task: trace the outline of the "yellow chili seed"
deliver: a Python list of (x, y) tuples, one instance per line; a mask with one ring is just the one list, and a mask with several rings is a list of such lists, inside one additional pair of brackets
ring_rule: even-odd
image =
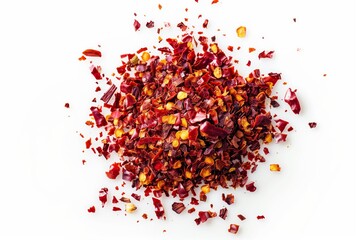
[(181, 126), (185, 127), (186, 129), (188, 126), (188, 124), (185, 118), (181, 118)]
[(186, 92), (180, 91), (179, 93), (178, 91), (177, 98), (178, 100), (182, 100), (187, 98), (188, 94)]
[(211, 157), (207, 156), (207, 158), (206, 156), (204, 162), (209, 165), (213, 165), (214, 163), (214, 159)]
[(210, 186), (208, 184), (204, 184), (206, 185), (201, 186), (201, 191), (205, 193), (206, 194), (210, 192)]
[(201, 169), (200, 174), (201, 177), (205, 178), (211, 175), (211, 171), (209, 167), (203, 167), (205, 168)]
[(181, 141), (182, 140), (187, 140), (189, 136), (189, 131), (187, 130), (182, 130), (180, 134)]
[(149, 60), (150, 58), (150, 54), (147, 52), (143, 52), (141, 57), (144, 62), (145, 60), (145, 62)]
[(174, 139), (172, 143), (172, 146), (175, 148), (179, 147), (180, 144), (178, 139)]
[(270, 171), (280, 171), (281, 169), (282, 168), (278, 165), (280, 164), (270, 164)]
[(214, 76), (217, 78), (221, 78), (222, 76), (222, 71), (220, 67), (216, 67), (213, 72)]
[(175, 162), (173, 166), (173, 169), (177, 169), (181, 167), (182, 165), (180, 160), (179, 160)]
[(114, 133), (116, 138), (118, 138), (122, 137), (122, 136), (124, 132), (122, 129), (118, 128), (114, 131), (116, 132)]
[(185, 176), (187, 179), (191, 179), (192, 177), (192, 173), (190, 171), (186, 170), (185, 172)]
[(245, 26), (241, 26), (237, 28), (236, 31), (238, 37), (243, 38), (246, 36), (246, 28)]
[(138, 208), (132, 203), (126, 203), (125, 207), (125, 211), (129, 213), (135, 212), (134, 211)]

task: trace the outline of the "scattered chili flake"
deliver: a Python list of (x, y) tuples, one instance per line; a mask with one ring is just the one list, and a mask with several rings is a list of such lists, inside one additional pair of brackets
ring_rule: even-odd
[(114, 196), (113, 195), (112, 203), (115, 204), (119, 202), (117, 198)]
[(227, 49), (232, 52), (233, 50), (233, 46), (228, 46)]
[(227, 217), (227, 215), (228, 211), (226, 207), (221, 209), (220, 208), (219, 217), (225, 220)]
[(101, 188), (101, 190), (99, 192), (99, 199), (102, 204), (102, 206), (103, 208), (106, 202), (107, 202), (108, 188)]
[(245, 26), (241, 26), (237, 28), (236, 31), (238, 37), (243, 38), (246, 36), (246, 28)]
[(202, 28), (207, 28), (209, 20), (207, 19), (205, 19), (202, 25), (204, 27)]
[(95, 206), (91, 206), (87, 211), (90, 213), (95, 213), (96, 210)]
[(264, 146), (263, 151), (265, 155), (269, 154), (269, 150), (266, 146), (265, 148)]
[(82, 56), (77, 59), (80, 61), (85, 61), (86, 59), (86, 57), (82, 55)]
[(215, 4), (219, 2), (219, 0), (213, 0), (212, 3), (213, 4)]
[(66, 108), (70, 108), (70, 104), (69, 103), (65, 103), (64, 107)]
[(149, 28), (153, 28), (154, 26), (154, 21), (150, 21), (146, 23), (146, 27)]
[(247, 218), (241, 214), (238, 214), (237, 217), (242, 221), (243, 221)]
[(326, 77), (327, 75), (328, 74), (323, 74), (323, 77)]
[(199, 201), (195, 198), (193, 197), (192, 196), (190, 204), (195, 205), (199, 205)]
[(283, 132), (283, 131), (287, 125), (289, 123), (286, 121), (281, 119), (277, 119), (276, 121), (275, 119), (276, 125), (276, 127), (281, 131), (279, 132)]
[(86, 160), (83, 159), (82, 162), (83, 166), (84, 164), (85, 166)]
[(127, 203), (131, 203), (131, 200), (129, 198), (125, 197), (121, 197), (120, 200), (121, 201)]
[(256, 186), (254, 184), (256, 183), (253, 182), (251, 182), (246, 185), (246, 189), (251, 192), (257, 191), (256, 190)]
[(121, 208), (115, 206), (111, 209), (114, 211), (121, 211)]
[(293, 21), (296, 22), (298, 20), (295, 18), (293, 18)]
[(301, 107), (298, 99), (296, 95), (296, 90), (292, 91), (291, 88), (289, 88), (286, 93), (284, 99), (285, 102), (289, 105), (291, 109), (295, 114), (299, 114), (301, 109)]
[(317, 123), (315, 122), (309, 122), (308, 124), (310, 128), (316, 128), (317, 127)]
[(280, 164), (270, 164), (270, 171), (280, 171), (281, 169), (279, 165)]
[(198, 213), (199, 217), (194, 220), (198, 226), (201, 222), (202, 223), (206, 222), (209, 218), (213, 218), (217, 216), (217, 213), (216, 212), (206, 211), (199, 211)]
[(145, 213), (143, 214), (142, 215), (143, 219), (148, 219), (148, 215)]
[(256, 49), (252, 47), (249, 47), (248, 49), (249, 53), (251, 53), (255, 51), (256, 51)]
[(163, 206), (160, 200), (155, 198), (152, 198), (154, 207), (155, 207), (155, 213), (158, 219), (163, 218), (165, 213), (164, 210)]
[(258, 215), (257, 218), (258, 220), (265, 219), (265, 216), (263, 215)]
[(234, 195), (232, 194), (227, 194), (225, 198), (225, 194), (222, 194), (222, 200), (224, 201), (229, 205), (233, 204), (234, 202)]
[(270, 51), (266, 53), (265, 51), (261, 51), (263, 52), (259, 53), (258, 57), (259, 59), (264, 58), (272, 58), (273, 56), (274, 51)]
[(195, 208), (193, 207), (189, 209), (188, 210), (189, 215), (190, 214), (194, 212), (195, 210)]
[(138, 31), (140, 29), (141, 25), (136, 19), (135, 19), (133, 24), (135, 31)]
[(91, 147), (92, 143), (92, 139), (90, 137), (85, 143), (86, 149), (89, 149)]
[(99, 67), (97, 67), (93, 65), (91, 65), (90, 68), (91, 73), (92, 73), (95, 78), (95, 79), (100, 80), (102, 79), (102, 77), (100, 73), (101, 68)]
[(162, 5), (160, 4), (158, 4), (158, 9), (161, 10), (162, 9)]
[(185, 205), (181, 202), (174, 202), (172, 205), (172, 210), (178, 214), (179, 214), (185, 210)]
[(249, 67), (251, 66), (251, 61), (249, 59), (246, 65)]
[(238, 232), (239, 226), (240, 225), (234, 224), (230, 224), (230, 228), (229, 226), (228, 232), (235, 234)]
[(120, 173), (120, 163), (114, 163), (110, 165), (110, 168), (108, 172), (106, 172), (107, 177), (111, 179), (116, 179), (116, 178)]
[(101, 57), (102, 55), (100, 51), (92, 49), (87, 49), (83, 51), (82, 54), (89, 57)]
[(133, 193), (131, 195), (135, 200), (140, 201), (141, 197), (140, 195)]

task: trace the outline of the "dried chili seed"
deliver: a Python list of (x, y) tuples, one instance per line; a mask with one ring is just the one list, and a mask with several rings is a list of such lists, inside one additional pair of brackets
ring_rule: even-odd
[(301, 107), (298, 99), (296, 95), (296, 90), (292, 91), (291, 88), (289, 88), (286, 93), (284, 99), (285, 102), (289, 105), (291, 109), (295, 114), (299, 114)]
[(270, 171), (280, 171), (281, 169), (279, 165), (280, 164), (270, 164)]
[(125, 211), (129, 213), (131, 213), (137, 210), (137, 207), (132, 203), (126, 203), (125, 206)]
[(243, 38), (246, 36), (246, 28), (245, 26), (241, 26), (237, 28), (236, 31), (238, 37)]
[(179, 202), (174, 202), (172, 205), (172, 210), (178, 214), (179, 214), (185, 210), (185, 205), (183, 203)]
[(309, 122), (308, 124), (310, 128), (316, 128), (317, 127), (317, 123), (315, 122)]
[(238, 232), (239, 226), (240, 225), (234, 224), (230, 224), (228, 231), (229, 232), (235, 234)]
[(94, 206), (91, 206), (87, 211), (90, 213), (95, 213), (96, 209)]

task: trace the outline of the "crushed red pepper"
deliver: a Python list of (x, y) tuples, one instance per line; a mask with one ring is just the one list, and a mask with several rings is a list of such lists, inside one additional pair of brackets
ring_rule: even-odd
[[(106, 136), (101, 140), (102, 146), (96, 147), (97, 153), (109, 159), (112, 153), (118, 153), (120, 162), (111, 164), (106, 174), (111, 179), (115, 179), (120, 175), (123, 180), (130, 181), (135, 189), (143, 188), (145, 196), (154, 195), (152, 199), (157, 218), (165, 218), (165, 211), (160, 199), (163, 195), (177, 197), (182, 201), (191, 193), (195, 196), (195, 189), (202, 185), (199, 200), (191, 196), (190, 204), (199, 205), (199, 201), (206, 201), (210, 189), (237, 187), (245, 188), (252, 193), (256, 190), (254, 182), (248, 182), (248, 173), (256, 171), (257, 163), (266, 161), (259, 151), (262, 144), (269, 144), (274, 138), (277, 142), (286, 141), (287, 134), (282, 133), (289, 122), (279, 119), (273, 121), (273, 116), (268, 110), (269, 106), (278, 107), (277, 97), (272, 95), (272, 88), (282, 76), (278, 73), (269, 73), (265, 75), (257, 68), (247, 76), (241, 76), (232, 63), (233, 59), (225, 54), (215, 42), (215, 36), (211, 37), (213, 43), (209, 44), (207, 37), (201, 36), (197, 39), (187, 32), (188, 26), (181, 22), (176, 26), (184, 32), (181, 39), (166, 38), (169, 47), (157, 48), (161, 55), (150, 55), (147, 47), (142, 47), (134, 54), (124, 54), (120, 57), (125, 59), (117, 69), (120, 84), (115, 84), (103, 74), (100, 66), (91, 65), (90, 70), (96, 80), (106, 79), (109, 88), (100, 99), (105, 104), (91, 107), (91, 115), (94, 119), (91, 125), (105, 130)], [(300, 105), (294, 91), (289, 89), (284, 99), (290, 106), (294, 113), (300, 113)], [(196, 224), (204, 223), (209, 219), (217, 216), (217, 212), (205, 211), (198, 211), (199, 217), (195, 219)], [(129, 198), (121, 197), (120, 201), (126, 202), (126, 212), (133, 212), (137, 208)], [(186, 208), (183, 202), (174, 202), (171, 209), (180, 215)], [(107, 201), (108, 189), (103, 187), (98, 194), (103, 208)], [(82, 54), (89, 57), (102, 57), (101, 51), (88, 49)], [(229, 205), (234, 203), (234, 194), (223, 195), (223, 200)], [(273, 58), (273, 51), (259, 53), (258, 58)], [(239, 37), (246, 37), (246, 27), (242, 26), (236, 30)], [(227, 208), (221, 208), (218, 216), (226, 220), (228, 212)], [(228, 231), (236, 234), (240, 226), (232, 223)], [(135, 32), (139, 30), (142, 25), (134, 19)], [(149, 20), (145, 27), (154, 28), (154, 22)], [(132, 197), (139, 201), (141, 196), (133, 192)], [(207, 29), (209, 19), (205, 19), (202, 26)], [(91, 145), (91, 138), (85, 143), (88, 149)], [(196, 51), (196, 44), (200, 44), (202, 51)], [(95, 213), (95, 207), (91, 207), (87, 211)], [(239, 213), (238, 218), (242, 221), (246, 218)], [(189, 208), (187, 213), (195, 212), (195, 208)], [(119, 207), (113, 207), (113, 211), (121, 211)], [(249, 48), (249, 53), (254, 52), (256, 48)], [(264, 153), (269, 154), (268, 148), (264, 147)], [(228, 51), (233, 51), (233, 46), (228, 46)], [(113, 197), (113, 203), (118, 203), (117, 199)], [(165, 23), (165, 27), (170, 27), (170, 23)], [(252, 65), (249, 59), (247, 66)], [(265, 216), (257, 216), (259, 220)], [(144, 220), (148, 216), (143, 214)], [(97, 85), (98, 91), (102, 89)], [(212, 4), (219, 2), (214, 0)]]

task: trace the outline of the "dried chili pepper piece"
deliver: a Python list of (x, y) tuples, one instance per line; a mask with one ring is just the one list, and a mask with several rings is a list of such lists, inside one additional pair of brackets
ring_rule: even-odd
[(163, 218), (165, 213), (164, 208), (160, 200), (155, 198), (152, 198), (154, 207), (155, 207), (155, 213), (158, 219)]
[(174, 202), (172, 205), (172, 210), (178, 214), (179, 214), (185, 210), (186, 208), (184, 204), (180, 202)]
[(82, 54), (86, 55), (84, 56), (95, 57), (101, 57), (102, 55), (102, 53), (100, 51), (92, 49), (87, 49), (83, 51)]
[(316, 128), (317, 127), (317, 123), (315, 122), (309, 122), (308, 124), (310, 128)]
[(109, 171), (107, 172), (106, 173), (107, 177), (111, 179), (116, 179), (117, 177), (120, 173), (120, 163), (113, 163), (110, 167)]
[(292, 91), (290, 87), (285, 94), (284, 101), (289, 105), (291, 109), (295, 114), (299, 114), (301, 110), (301, 107), (298, 99), (296, 95), (296, 90)]
[(257, 218), (258, 220), (265, 219), (265, 216), (263, 215), (258, 215)]
[(265, 51), (261, 51), (263, 52), (259, 53), (258, 57), (259, 59), (264, 58), (272, 58), (273, 56), (274, 51), (270, 51), (266, 53)]
[(238, 214), (237, 217), (242, 221), (243, 221), (247, 218), (242, 215), (243, 214)]
[(221, 218), (225, 220), (226, 220), (228, 211), (227, 208), (222, 208), (221, 210), (220, 208), (219, 217)]
[(99, 199), (102, 204), (102, 206), (103, 208), (106, 202), (107, 202), (108, 188), (101, 188), (101, 190), (99, 192)]
[(230, 224), (228, 231), (229, 232), (235, 234), (238, 232), (239, 226), (240, 225), (234, 224)]
[(95, 206), (91, 206), (87, 211), (90, 213), (95, 213), (96, 210)]
[(140, 22), (135, 19), (133, 24), (135, 31), (138, 31), (140, 29), (141, 25), (142, 24), (138, 23)]

